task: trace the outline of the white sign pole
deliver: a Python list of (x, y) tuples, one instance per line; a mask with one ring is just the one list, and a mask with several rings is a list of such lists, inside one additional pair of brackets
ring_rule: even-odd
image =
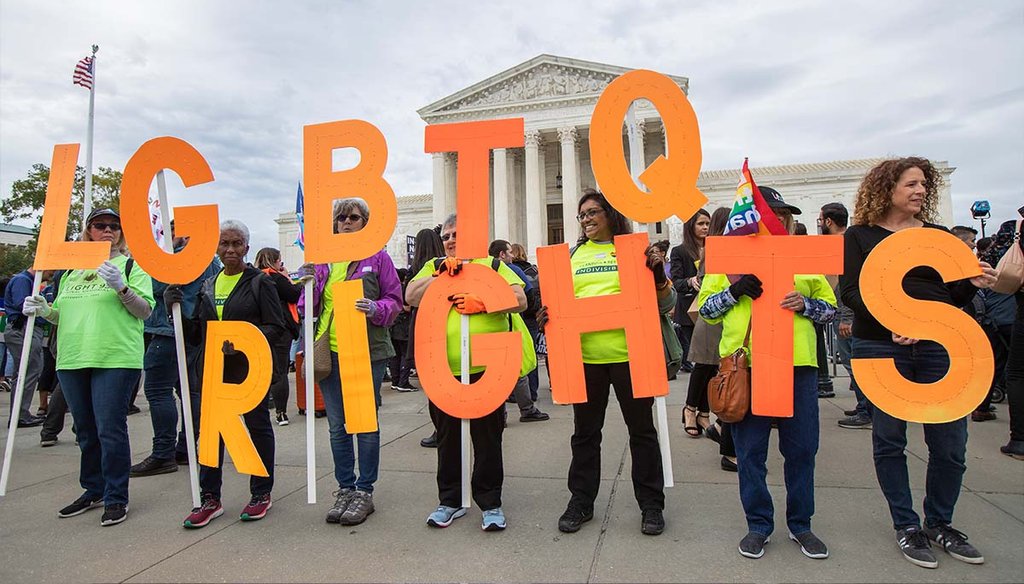
[[(304, 344), (304, 383), (306, 411), (306, 425), (307, 495), (307, 504), (316, 504), (316, 499), (315, 428), (314, 353), (313, 349), (314, 339), (314, 326), (312, 314), (314, 302), (314, 279), (308, 279), (304, 285), (306, 315), (303, 322)], [(330, 334), (329, 330), (324, 334)]]
[[(193, 423), (194, 419), (192, 409), (187, 357), (185, 350), (181, 306), (178, 302), (172, 305), (172, 322), (174, 332), (181, 398), (180, 403), (185, 430), (191, 492), (193, 507), (201, 507), (195, 432)], [(160, 170), (156, 176), (161, 218), (164, 236), (163, 241), (164, 251), (173, 255), (173, 241), (164, 170)], [(163, 299), (156, 299), (158, 303)]]
[[(11, 408), (5, 451), (0, 478), (0, 496), (5, 496), (8, 482), (15, 435), (20, 413), (20, 406), (25, 387), (25, 381), (35, 326), (35, 317), (28, 317), (24, 328), (24, 343), (22, 348), (15, 391), (12, 395)], [(37, 294), (40, 288), (42, 279), (42, 270), (36, 270), (31, 294)], [(40, 346), (37, 350), (43, 350)]]
[[(470, 482), (471, 472), (471, 454), (470, 447), (471, 443), (470, 420), (462, 418), (461, 425), (462, 490), (462, 508), (471, 508), (471, 486)], [(469, 315), (464, 314), (460, 316), (461, 324), (461, 382), (465, 385), (470, 385), (469, 342)]]

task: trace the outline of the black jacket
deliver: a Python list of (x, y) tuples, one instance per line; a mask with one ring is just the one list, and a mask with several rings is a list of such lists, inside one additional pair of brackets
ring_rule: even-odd
[[(246, 321), (258, 327), (271, 347), (283, 335), (287, 334), (279, 296), (270, 277), (253, 267), (247, 265), (240, 279), (223, 306), (223, 320)], [(198, 292), (192, 317), (184, 319), (183, 328), (186, 342), (200, 346), (205, 352), (206, 323), (218, 320), (214, 299), (215, 276), (206, 280)], [(248, 369), (248, 362), (243, 354), (225, 355), (225, 366), (224, 381), (231, 383), (238, 383), (245, 379)], [(198, 376), (201, 380), (205, 357), (199, 360)], [(212, 350), (221, 350), (220, 346)]]
[(299, 323), (294, 320), (289, 305), (297, 304), (302, 292), (303, 288), (301, 284), (293, 283), (290, 279), (279, 272), (273, 271), (269, 273), (263, 271), (271, 278), (279, 297), (284, 323), (289, 339), (293, 340), (298, 338), (301, 332), (299, 328)]
[(681, 244), (671, 249), (670, 256), (670, 276), (677, 294), (675, 317), (676, 322), (683, 326), (691, 327), (695, 325), (686, 314), (699, 291), (691, 288), (688, 280), (699, 273), (695, 264), (696, 258), (690, 257)]

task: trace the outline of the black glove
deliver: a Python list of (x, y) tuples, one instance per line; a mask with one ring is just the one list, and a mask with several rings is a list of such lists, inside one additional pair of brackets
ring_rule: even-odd
[(652, 271), (656, 285), (660, 287), (667, 281), (667, 276), (665, 273), (665, 266), (663, 257), (657, 252), (657, 248), (653, 245), (648, 247), (645, 253), (646, 257), (646, 266)]
[(729, 287), (729, 291), (735, 299), (739, 300), (741, 296), (745, 295), (755, 300), (763, 294), (762, 282), (754, 275), (748, 274), (742, 276), (740, 279)]
[(165, 306), (169, 315), (172, 311), (172, 305), (176, 303), (179, 304), (183, 303), (184, 297), (182, 289), (179, 285), (169, 285), (166, 289), (163, 296)]

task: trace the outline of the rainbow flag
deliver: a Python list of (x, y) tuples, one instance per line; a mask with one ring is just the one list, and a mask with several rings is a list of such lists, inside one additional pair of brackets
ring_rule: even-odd
[(723, 235), (787, 235), (788, 233), (773, 213), (758, 189), (748, 167), (748, 161), (745, 157), (742, 169), (741, 179), (736, 191), (736, 197)]

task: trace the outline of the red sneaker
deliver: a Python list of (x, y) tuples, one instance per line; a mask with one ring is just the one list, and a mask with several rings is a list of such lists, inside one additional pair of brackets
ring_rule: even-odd
[(204, 527), (212, 520), (222, 515), (224, 511), (218, 499), (208, 495), (203, 497), (203, 503), (201, 507), (193, 508), (191, 512), (184, 520), (183, 525), (185, 528), (196, 529)]
[(263, 518), (272, 506), (271, 495), (269, 493), (261, 495), (253, 495), (248, 503), (243, 509), (240, 515), (241, 521), (255, 521)]

